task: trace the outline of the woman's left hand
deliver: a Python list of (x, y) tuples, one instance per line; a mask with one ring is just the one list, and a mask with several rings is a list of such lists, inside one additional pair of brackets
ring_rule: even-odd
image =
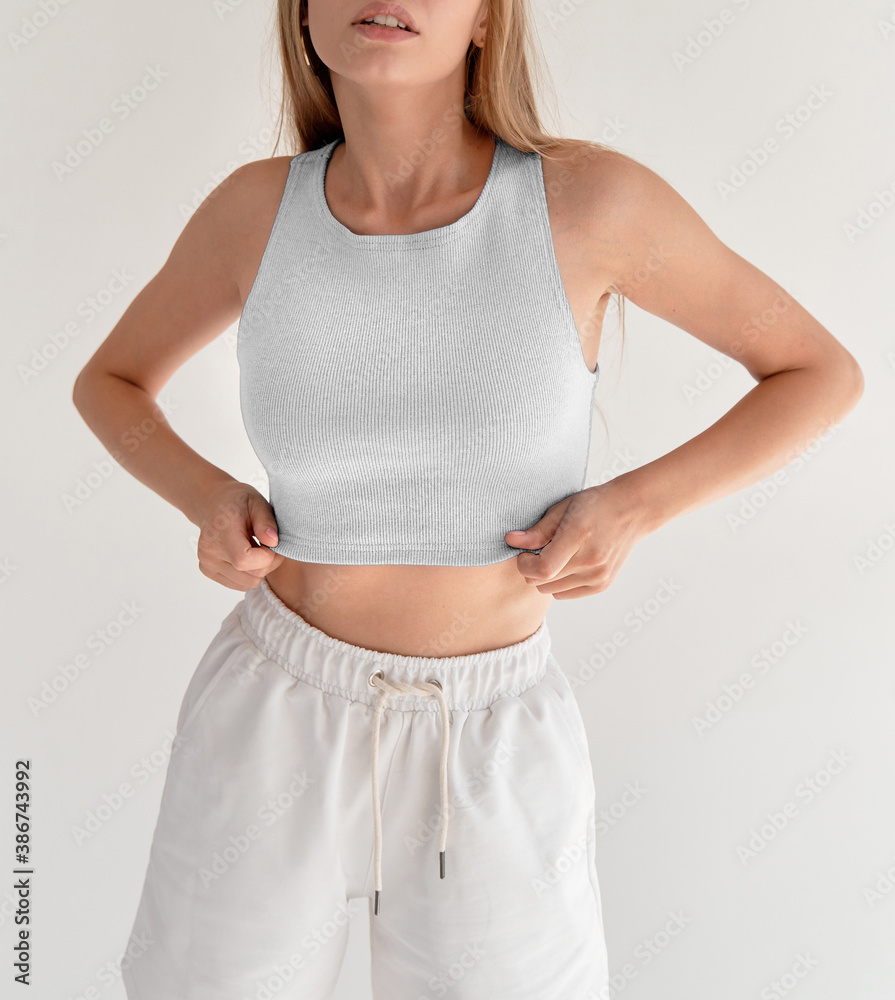
[(513, 530), (506, 533), (505, 540), (510, 546), (528, 549), (541, 549), (540, 553), (522, 552), (515, 558), (521, 575), (540, 592), (561, 600), (589, 596), (607, 590), (637, 542), (652, 530), (646, 526), (643, 509), (625, 488), (623, 476), (605, 483), (585, 489), (566, 498), (549, 508), (542, 518), (527, 530)]

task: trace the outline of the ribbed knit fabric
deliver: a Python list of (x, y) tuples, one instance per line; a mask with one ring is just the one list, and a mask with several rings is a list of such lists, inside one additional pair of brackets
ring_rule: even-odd
[(294, 157), (273, 227), (237, 330), (241, 409), (248, 437), (270, 480), (270, 501), (280, 532), (274, 551), (305, 562), (353, 565), (392, 564), (471, 566), (493, 564), (520, 554), (503, 537), (508, 530), (530, 528), (553, 504), (584, 488), (598, 370), (588, 370), (552, 243), (540, 154), (520, 151), (495, 136), (495, 153), (485, 187), (470, 212), (451, 224), (415, 234), (356, 235), (333, 216), (325, 197), (325, 171), (338, 140)]

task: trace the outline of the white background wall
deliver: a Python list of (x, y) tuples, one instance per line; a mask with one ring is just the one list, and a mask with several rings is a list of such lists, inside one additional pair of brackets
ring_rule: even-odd
[[(788, 467), (771, 498), (756, 486), (678, 519), (640, 543), (608, 592), (550, 608), (554, 652), (573, 682), (588, 729), (600, 811), (597, 848), (613, 983), (625, 1000), (768, 1000), (889, 1000), (895, 990), (895, 841), (892, 628), (895, 522), (891, 436), (895, 363), (891, 294), (895, 260), (895, 4), (841, 0), (729, 3), (727, 24), (722, 0), (538, 2), (538, 29), (551, 62), (568, 134), (599, 139), (609, 121), (621, 124), (608, 140), (666, 177), (728, 245), (777, 280), (856, 354), (867, 386), (858, 408), (829, 436)], [(4, 105), (0, 221), (6, 363), (0, 369), (5, 478), (2, 546), (4, 821), (0, 899), (3, 992), (10, 981), (13, 764), (21, 755), (33, 760), (35, 998), (122, 1000), (117, 966), (135, 913), (163, 785), (167, 743), (187, 681), (221, 620), (240, 597), (198, 573), (193, 525), (110, 460), (70, 403), (72, 380), (142, 285), (158, 270), (199, 197), (242, 161), (269, 154), (275, 80), (267, 54), (271, 3), (5, 0), (0, 20)], [(710, 425), (754, 384), (749, 375), (688, 335), (628, 304), (625, 356), (620, 360), (614, 313), (606, 321), (598, 398), (612, 435), (595, 422), (590, 483), (663, 454)], [(179, 370), (160, 396), (175, 430), (208, 459), (264, 490), (266, 482), (241, 425), (233, 328)], [(366, 912), (355, 916), (338, 999), (370, 997)], [(79, 166), (58, 176), (53, 163), (105, 116), (114, 126)], [(769, 136), (779, 148), (727, 198), (717, 188)], [(787, 139), (776, 124), (804, 104), (814, 87), (830, 95)], [(124, 781), (134, 792), (85, 838), (75, 834)], [(151, 71), (159, 82), (124, 118), (115, 103)], [(97, 636), (132, 603), (140, 611), (107, 646)], [(63, 690), (35, 712), (53, 679)], [(675, 914), (684, 926), (672, 937), (663, 930)], [(677, 591), (671, 600), (655, 600), (668, 580)], [(788, 820), (780, 831), (768, 826), (769, 813)], [(745, 674), (750, 687), (725, 694)], [(675, 65), (692, 38), (689, 63)], [(715, 722), (697, 732), (713, 705)]]

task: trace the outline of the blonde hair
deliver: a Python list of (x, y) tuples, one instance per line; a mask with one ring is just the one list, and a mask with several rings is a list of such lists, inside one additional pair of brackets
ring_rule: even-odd
[[(560, 137), (544, 130), (538, 99), (554, 95), (532, 21), (528, 0), (488, 0), (485, 44), (481, 48), (471, 41), (466, 56), (466, 95), (463, 108), (468, 121), (482, 132), (495, 136), (522, 151), (535, 151), (548, 160), (557, 158), (560, 148), (572, 149), (572, 160), (579, 156), (593, 156), (599, 149), (617, 152), (610, 146), (596, 141)], [(338, 139), (345, 139), (328, 69), (315, 52), (308, 27), (302, 24), (308, 0), (277, 0), (276, 32), (282, 72), (282, 83), (275, 149), (284, 133), (290, 154), (313, 150)], [(624, 343), (624, 295), (615, 288), (620, 326)]]

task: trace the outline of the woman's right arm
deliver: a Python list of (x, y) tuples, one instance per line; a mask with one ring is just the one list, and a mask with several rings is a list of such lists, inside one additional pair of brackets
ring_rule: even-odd
[(200, 528), (200, 569), (208, 576), (234, 589), (247, 589), (257, 584), (283, 557), (251, 542), (253, 533), (265, 545), (276, 544), (276, 523), (264, 496), (203, 458), (174, 432), (155, 400), (178, 367), (238, 320), (267, 242), (285, 182), (290, 157), (276, 157), (240, 166), (207, 197), (188, 222), (161, 269), (136, 296), (112, 330), (78, 375), (71, 395), (76, 409), (110, 453), (128, 472), (174, 506)]

